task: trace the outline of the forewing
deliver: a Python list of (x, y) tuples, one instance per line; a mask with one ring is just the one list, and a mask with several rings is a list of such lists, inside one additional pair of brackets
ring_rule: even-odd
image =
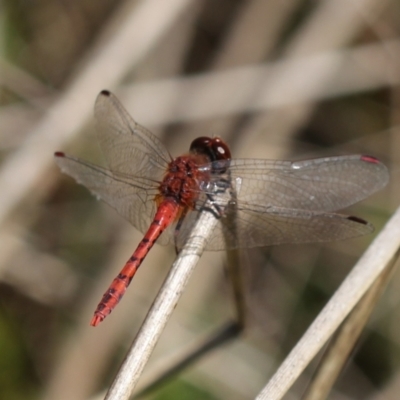
[[(277, 207), (315, 211), (335, 211), (351, 205), (367, 197), (385, 186), (389, 178), (387, 168), (375, 158), (368, 156), (353, 155), (347, 156), (332, 157), (293, 162), (287, 161), (255, 160), (238, 159), (230, 161), (231, 182), (237, 194), (238, 203), (241, 207), (251, 209), (253, 204), (264, 207)], [(216, 175), (213, 179), (221, 179)]]
[(134, 121), (116, 97), (111, 93), (107, 91), (102, 91), (98, 96), (95, 105), (95, 115), (97, 123), (97, 135), (99, 143), (107, 163), (111, 171), (128, 175), (142, 176), (152, 178), (161, 174), (165, 171), (167, 164), (171, 159), (170, 155), (158, 138), (149, 131)]
[[(77, 158), (60, 153), (56, 153), (55, 158), (56, 162), (64, 173), (72, 177), (79, 183), (88, 188), (92, 193), (115, 209), (118, 213), (126, 219), (141, 232), (145, 233), (149, 227), (156, 210), (156, 204), (154, 198), (157, 193), (157, 188), (154, 184), (154, 182), (144, 178), (130, 176), (120, 173), (112, 172), (106, 169)], [(170, 243), (169, 233), (165, 233), (159, 238), (158, 243), (165, 244)]]

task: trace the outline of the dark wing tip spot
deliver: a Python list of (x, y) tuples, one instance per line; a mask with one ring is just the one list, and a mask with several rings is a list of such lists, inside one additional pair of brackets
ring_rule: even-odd
[(100, 93), (101, 95), (109, 97), (111, 95), (110, 91), (106, 90), (102, 90)]
[(368, 225), (368, 222), (358, 217), (354, 216), (348, 216), (347, 219), (364, 225)]
[(54, 153), (54, 156), (57, 157), (65, 157), (65, 153), (63, 152), (58, 151)]

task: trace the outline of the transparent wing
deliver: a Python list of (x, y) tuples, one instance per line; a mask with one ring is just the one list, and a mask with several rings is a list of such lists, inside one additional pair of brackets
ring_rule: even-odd
[[(221, 218), (209, 239), (205, 250), (217, 250), (241, 248), (248, 248), (289, 243), (323, 242), (347, 239), (363, 235), (373, 231), (373, 226), (365, 221), (357, 218), (339, 214), (290, 209), (275, 207), (266, 208), (255, 206), (251, 209), (241, 209), (237, 210), (235, 219), (228, 216), (234, 212), (226, 209), (226, 216)], [(177, 240), (177, 247), (181, 248), (184, 244), (200, 211), (193, 211), (181, 227)]]
[[(389, 177), (387, 169), (383, 164), (373, 157), (360, 155), (345, 156), (322, 158), (295, 162), (283, 161), (240, 159), (231, 161), (229, 170), (231, 175), (232, 184), (236, 192), (239, 205), (245, 208), (253, 204), (266, 207), (268, 206), (315, 211), (335, 211), (349, 206), (367, 197), (387, 184)], [(216, 176), (212, 179), (221, 179)]]
[(97, 134), (99, 143), (109, 168), (114, 173), (120, 173), (128, 175), (151, 177), (158, 176), (166, 170), (167, 163), (171, 161), (171, 157), (166, 149), (156, 136), (133, 120), (126, 110), (114, 95), (107, 91), (103, 90), (97, 97), (95, 105), (95, 115), (97, 123)]
[[(208, 194), (212, 199), (216, 190), (224, 186), (220, 181), (225, 181), (225, 187), (231, 185), (230, 189), (235, 196), (236, 219), (233, 206), (225, 208), (220, 204), (223, 216), (208, 243), (207, 250), (219, 250), (225, 248), (251, 247), (290, 243), (330, 241), (354, 237), (371, 232), (374, 227), (362, 220), (331, 212), (348, 206), (365, 198), (387, 184), (389, 176), (386, 167), (376, 159), (370, 156), (353, 155), (349, 156), (331, 157), (296, 162), (246, 159), (232, 160), (226, 163), (220, 161), (202, 168), (224, 173), (212, 175), (212, 185), (208, 186)], [(183, 245), (197, 217), (197, 212), (192, 212), (181, 228), (177, 240), (178, 248)], [(198, 209), (204, 203), (204, 196), (200, 196)]]
[[(56, 153), (55, 158), (56, 162), (64, 173), (72, 177), (79, 183), (88, 188), (92, 193), (115, 209), (118, 213), (126, 219), (142, 233), (146, 232), (155, 214), (156, 208), (154, 197), (158, 193), (157, 186), (154, 181), (146, 178), (131, 176), (125, 174), (113, 172), (101, 167), (77, 158), (60, 153)], [(174, 225), (171, 228), (165, 231), (159, 239), (157, 243), (166, 244), (172, 242)]]
[[(346, 207), (364, 198), (383, 187), (389, 181), (386, 167), (373, 157), (356, 155), (325, 158), (295, 162), (262, 160), (239, 160), (221, 161), (199, 167), (212, 172), (211, 182), (199, 182), (199, 192), (193, 195), (198, 197), (198, 210), (207, 197), (212, 198), (216, 191), (228, 188), (234, 195), (234, 205), (226, 208), (220, 205), (221, 215), (219, 227), (213, 232), (208, 248), (212, 250), (241, 247), (250, 247), (293, 242), (325, 241), (348, 238), (368, 233), (372, 230), (372, 226), (362, 220), (337, 214), (325, 213)], [(171, 157), (157, 138), (134, 121), (115, 97), (107, 91), (102, 91), (96, 100), (95, 111), (98, 128), (98, 139), (110, 170), (99, 167), (73, 157), (58, 153), (56, 159), (62, 170), (73, 177), (114, 208), (143, 233), (147, 230), (154, 215), (156, 205), (154, 201), (159, 183), (162, 179)], [(182, 247), (198, 215), (196, 209), (187, 215), (176, 237), (176, 247)], [(172, 226), (160, 238), (160, 243), (169, 243), (174, 236)], [(229, 218), (235, 209), (237, 219)]]
[[(158, 185), (161, 181), (171, 157), (161, 142), (150, 132), (135, 122), (114, 95), (107, 91), (102, 91), (96, 99), (95, 108), (98, 141), (109, 168), (109, 170), (77, 158), (60, 153), (56, 153), (56, 161), (63, 171), (88, 188), (91, 192), (111, 206), (141, 232), (146, 232), (149, 227), (156, 210), (155, 197), (158, 192)], [(169, 228), (160, 238), (158, 242), (165, 244), (170, 242), (171, 233)]]

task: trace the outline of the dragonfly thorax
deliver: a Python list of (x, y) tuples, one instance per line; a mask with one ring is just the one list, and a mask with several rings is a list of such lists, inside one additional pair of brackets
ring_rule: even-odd
[(169, 163), (166, 175), (165, 176), (159, 187), (159, 198), (173, 198), (179, 205), (193, 209), (197, 200), (202, 187), (210, 180), (210, 175), (209, 171), (200, 169), (199, 165), (203, 164), (207, 161), (203, 155), (190, 155), (178, 157), (176, 159)]

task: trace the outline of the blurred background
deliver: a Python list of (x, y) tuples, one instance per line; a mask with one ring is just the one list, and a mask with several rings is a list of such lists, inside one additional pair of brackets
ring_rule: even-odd
[[(218, 135), (229, 143), (234, 157), (297, 159), (339, 154), (364, 153), (380, 158), (390, 169), (391, 182), (383, 191), (345, 211), (374, 223), (374, 235), (325, 245), (296, 245), (246, 251), (244, 269), (246, 279), (248, 326), (241, 336), (211, 353), (145, 398), (154, 399), (253, 399), (352, 268), (399, 203), (400, 103), (400, 2), (387, 0), (268, 0), (190, 0), (94, 1), (4, 0), (0, 6), (0, 397), (7, 400), (34, 399), (54, 400), (100, 398), (108, 387), (174, 259), (174, 249), (155, 245), (118, 308), (96, 329), (88, 325), (100, 297), (140, 240), (140, 234), (109, 207), (97, 201), (87, 190), (59, 171), (53, 160), (53, 151), (65, 151), (96, 162), (102, 162), (95, 135), (92, 109), (96, 96), (101, 89), (112, 89), (135, 119), (159, 136), (172, 155), (182, 154), (197, 135)], [(400, 382), (400, 325), (399, 320), (400, 276), (395, 274), (329, 399), (397, 399)], [(235, 315), (230, 287), (224, 271), (225, 254), (205, 252), (144, 373), (151, 376), (153, 365), (232, 319)], [(300, 399), (318, 364), (319, 355), (284, 398)]]

